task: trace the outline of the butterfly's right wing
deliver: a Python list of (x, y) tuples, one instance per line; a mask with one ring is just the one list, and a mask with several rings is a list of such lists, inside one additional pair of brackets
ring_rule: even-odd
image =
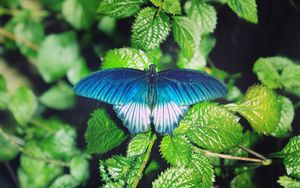
[(86, 77), (78, 82), (73, 88), (76, 94), (85, 97), (95, 99), (111, 104), (118, 105), (122, 105), (126, 104), (131, 100), (133, 100), (133, 97), (139, 94), (141, 85), (145, 84), (145, 80), (148, 78), (145, 72), (140, 70), (123, 68), (113, 69), (101, 70), (94, 73)]

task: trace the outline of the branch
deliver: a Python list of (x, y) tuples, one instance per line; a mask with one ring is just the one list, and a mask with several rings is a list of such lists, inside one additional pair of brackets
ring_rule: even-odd
[(132, 185), (133, 188), (136, 188), (143, 175), (143, 172), (150, 157), (150, 156), (152, 149), (153, 146), (155, 141), (157, 138), (156, 134), (155, 133), (153, 134), (148, 147), (146, 152), (145, 155), (144, 159), (141, 166), (140, 167), (136, 178)]
[(250, 149), (245, 147), (242, 145), (238, 145), (238, 147), (239, 147), (243, 150), (248, 152), (249, 153), (250, 153), (255, 156), (263, 160), (267, 160), (267, 158), (260, 154)]

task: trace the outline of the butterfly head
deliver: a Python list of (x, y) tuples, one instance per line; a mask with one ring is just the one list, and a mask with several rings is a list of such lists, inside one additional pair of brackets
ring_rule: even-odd
[(154, 77), (156, 74), (156, 68), (155, 64), (150, 64), (149, 66), (149, 70), (148, 74), (150, 78), (154, 78)]

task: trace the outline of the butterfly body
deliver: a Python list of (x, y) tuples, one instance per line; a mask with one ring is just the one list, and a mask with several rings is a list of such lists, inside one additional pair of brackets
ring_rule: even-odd
[(190, 105), (206, 100), (222, 97), (226, 92), (226, 87), (222, 82), (211, 76), (199, 71), (183, 69), (177, 70), (171, 70), (156, 72), (155, 65), (150, 65), (148, 71), (124, 68), (100, 70), (78, 82), (74, 87), (74, 90), (78, 95), (99, 100), (113, 105), (113, 108), (123, 123), (131, 133), (138, 133), (148, 131), (152, 122), (157, 133), (171, 134), (188, 110)]

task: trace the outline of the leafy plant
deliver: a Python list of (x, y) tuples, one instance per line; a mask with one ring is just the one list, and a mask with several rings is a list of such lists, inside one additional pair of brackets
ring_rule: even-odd
[[(6, 166), (17, 187), (82, 187), (92, 181), (89, 176), (99, 173), (91, 171), (90, 164), (99, 166), (100, 177), (93, 177), (101, 187), (198, 187), (207, 188), (220, 185), (224, 179), (229, 187), (254, 187), (258, 184), (253, 178), (256, 174), (255, 168), (279, 164), (271, 162), (280, 159), (285, 169), (278, 178), (278, 185), (288, 188), (300, 187), (300, 137), (295, 135), (292, 124), (299, 104), (300, 90), (300, 65), (294, 60), (280, 56), (258, 58), (253, 64), (253, 73), (257, 75), (259, 82), (249, 87), (245, 93), (235, 84), (244, 73), (232, 74), (216, 67), (209, 56), (217, 41), (214, 33), (218, 25), (220, 7), (226, 7), (249, 24), (259, 24), (257, 5), (255, 0), (93, 0), (86, 1), (76, 0), (47, 0), (37, 1), (5, 0), (0, 2), (0, 19), (4, 24), (0, 26), (0, 43), (4, 45), (0, 50), (1, 57), (0, 76), (0, 165)], [(156, 64), (159, 70), (163, 70), (174, 67), (201, 70), (213, 75), (226, 83), (229, 91), (224, 100), (203, 102), (193, 105), (174, 131), (172, 135), (160, 135), (153, 131), (130, 135), (111, 111), (112, 107), (102, 104), (86, 119), (91, 110), (81, 103), (83, 99), (76, 99), (71, 86), (94, 70), (124, 67), (143, 70), (148, 68), (150, 64)], [(285, 147), (261, 154), (254, 151), (256, 143), (265, 144), (264, 140), (271, 137), (279, 141), (289, 140)], [(132, 34), (126, 39), (119, 30), (123, 23), (128, 23)], [(9, 58), (11, 54), (19, 57), (24, 65), (20, 65)], [(101, 64), (91, 65), (100, 56)], [(5, 184), (1, 171), (0, 185)], [(86, 145), (80, 143), (84, 138)], [(80, 123), (84, 127), (77, 127)]]

